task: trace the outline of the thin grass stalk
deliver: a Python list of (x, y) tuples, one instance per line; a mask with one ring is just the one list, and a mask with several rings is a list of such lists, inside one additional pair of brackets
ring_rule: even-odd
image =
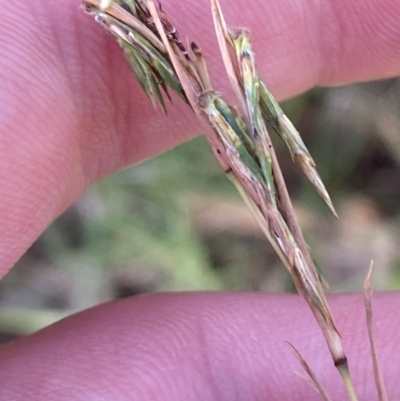
[[(303, 368), (307, 374), (309, 380), (307, 380), (314, 388), (318, 393), (324, 401), (332, 401), (330, 397), (318, 379), (309, 365), (303, 357), (299, 352), (291, 343), (287, 342), (287, 343), (294, 354), (299, 361)], [(306, 379), (308, 378), (301, 375), (299, 376), (303, 378)]]
[(373, 328), (372, 298), (372, 291), (373, 269), (373, 262), (371, 262), (370, 268), (367, 276), (364, 283), (364, 301), (369, 342), (373, 368), (375, 384), (377, 390), (378, 396), (378, 401), (388, 401), (386, 390), (377, 354), (375, 339), (375, 336)]

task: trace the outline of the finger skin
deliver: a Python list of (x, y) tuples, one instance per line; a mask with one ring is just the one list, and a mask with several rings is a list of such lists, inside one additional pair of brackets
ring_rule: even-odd
[[(17, 340), (0, 348), (0, 399), (10, 401), (35, 400), (62, 401), (94, 400), (111, 401), (181, 401), (208, 401), (321, 400), (314, 390), (302, 379), (295, 375), (292, 371), (304, 372), (284, 341), (290, 341), (308, 362), (333, 399), (347, 399), (322, 335), (306, 305), (298, 296), (256, 294), (194, 293), (147, 295), (102, 305), (66, 319), (31, 336)], [(331, 297), (331, 304), (346, 347), (352, 373), (360, 400), (376, 400), (376, 394), (372, 375), (361, 294)], [(400, 298), (395, 293), (375, 295), (374, 306), (378, 353), (390, 400), (400, 399), (400, 366), (398, 358), (400, 346), (397, 340), (400, 324), (399, 314)]]
[[(0, 26), (0, 173), (0, 277), (4, 274), (53, 219), (75, 200), (88, 184), (116, 169), (155, 155), (197, 134), (198, 125), (192, 113), (177, 98), (169, 108), (169, 118), (153, 110), (128, 68), (115, 41), (79, 8), (80, 0), (45, 2), (41, 0), (20, 0), (17, 7), (13, 1), (1, 0), (2, 22)], [(316, 85), (331, 85), (354, 81), (394, 76), (400, 72), (400, 3), (396, 0), (361, 0), (349, 2), (345, 0), (318, 1), (274, 0), (222, 1), (227, 20), (233, 25), (243, 25), (251, 28), (260, 71), (278, 98), (291, 96)], [(215, 88), (225, 93), (229, 92), (222, 70), (212, 26), (208, 0), (180, 2), (165, 0), (165, 8), (179, 27), (183, 38), (187, 35), (196, 40), (203, 49), (209, 62)]]

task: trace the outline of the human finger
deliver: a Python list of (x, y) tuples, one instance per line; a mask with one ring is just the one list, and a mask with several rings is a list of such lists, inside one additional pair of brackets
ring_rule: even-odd
[[(25, 400), (69, 400), (137, 401), (242, 400), (250, 401), (273, 400), (321, 400), (319, 396), (307, 382), (296, 375), (294, 371), (304, 372), (284, 341), (290, 341), (308, 362), (321, 382), (333, 399), (346, 399), (345, 392), (333, 364), (323, 337), (310, 311), (300, 297), (287, 295), (208, 293), (146, 295), (102, 305), (66, 319), (31, 336), (19, 339), (0, 348), (0, 370), (1, 374), (0, 399), (16, 401)], [(360, 400), (376, 400), (361, 294), (330, 297), (331, 305), (344, 341), (352, 374)], [(400, 298), (397, 293), (377, 294), (374, 299), (374, 311), (378, 353), (390, 400), (400, 397), (398, 354), (400, 350), (397, 334), (400, 327), (398, 313)]]
[[(178, 98), (168, 107), (169, 117), (154, 111), (135, 81), (117, 45), (79, 7), (80, 1), (46, 2), (25, 0), (18, 2), (2, 1), (2, 23), (0, 27), (0, 102), (0, 185), (2, 189), (0, 204), (0, 277), (6, 272), (49, 224), (76, 199), (87, 186), (107, 173), (155, 155), (197, 134), (199, 126), (192, 112)], [(400, 73), (400, 25), (398, 19), (400, 4), (397, 0), (373, 0), (358, 2), (339, 0), (321, 2), (285, 0), (264, 2), (260, 0), (221, 2), (228, 22), (233, 25), (244, 25), (252, 29), (259, 70), (277, 98), (292, 96), (315, 85), (331, 85), (354, 81), (388, 77)], [(164, 8), (182, 33), (199, 42), (207, 58), (215, 88), (225, 94), (229, 92), (214, 35), (208, 0), (180, 2), (165, 0)]]

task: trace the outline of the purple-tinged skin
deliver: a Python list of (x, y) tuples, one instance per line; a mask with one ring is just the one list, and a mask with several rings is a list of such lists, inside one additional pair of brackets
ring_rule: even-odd
[[(283, 340), (292, 342), (312, 366), (334, 399), (344, 399), (344, 393), (319, 330), (303, 301), (297, 297), (284, 295), (203, 293), (192, 294), (148, 295), (102, 305), (66, 319), (42, 331), (0, 347), (0, 401), (150, 400), (228, 400), (317, 400), (321, 399), (291, 370), (302, 370)], [(160, 153), (196, 135), (198, 127), (189, 109), (177, 100), (169, 110), (170, 119), (154, 111), (134, 80), (116, 43), (79, 9), (79, 0), (47, 1), (39, 0), (1, 1), (0, 46), (0, 277), (6, 273), (47, 226), (75, 200), (87, 186), (107, 174)], [(251, 27), (259, 69), (275, 95), (281, 100), (318, 85), (328, 86), (400, 75), (400, 2), (396, 0), (270, 0), (220, 1), (229, 24)], [(331, 297), (332, 307), (342, 333), (361, 400), (375, 400), (361, 294)], [(390, 400), (400, 399), (399, 297), (397, 293), (375, 295), (374, 302), (378, 349)], [(164, 0), (164, 7), (173, 21), (179, 22), (180, 31), (198, 42), (209, 61), (213, 85), (224, 93), (229, 93), (227, 82), (217, 73), (221, 68), (207, 0), (188, 1)]]

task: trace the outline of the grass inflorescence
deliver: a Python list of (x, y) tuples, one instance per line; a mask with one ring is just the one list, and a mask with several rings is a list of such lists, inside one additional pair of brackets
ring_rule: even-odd
[(351, 400), (357, 399), (350, 376), (340, 334), (336, 327), (326, 298), (322, 281), (316, 269), (297, 221), (268, 131), (269, 126), (285, 143), (293, 160), (310, 181), (335, 215), (335, 210), (310, 154), (299, 134), (270, 92), (257, 71), (250, 33), (245, 29), (228, 28), (217, 0), (211, 0), (211, 5), (216, 34), (227, 74), (237, 99), (237, 108), (226, 103), (211, 83), (205, 58), (199, 45), (194, 42), (184, 45), (176, 28), (160, 5), (152, 0), (83, 0), (84, 9), (116, 38), (123, 51), (125, 57), (142, 88), (154, 106), (160, 105), (165, 111), (165, 99), (170, 99), (170, 91), (174, 92), (186, 102), (198, 116), (212, 150), (220, 165), (245, 201), (271, 244), (290, 273), (298, 291), (305, 299), (315, 316), (322, 330), (334, 362), (343, 380)]

